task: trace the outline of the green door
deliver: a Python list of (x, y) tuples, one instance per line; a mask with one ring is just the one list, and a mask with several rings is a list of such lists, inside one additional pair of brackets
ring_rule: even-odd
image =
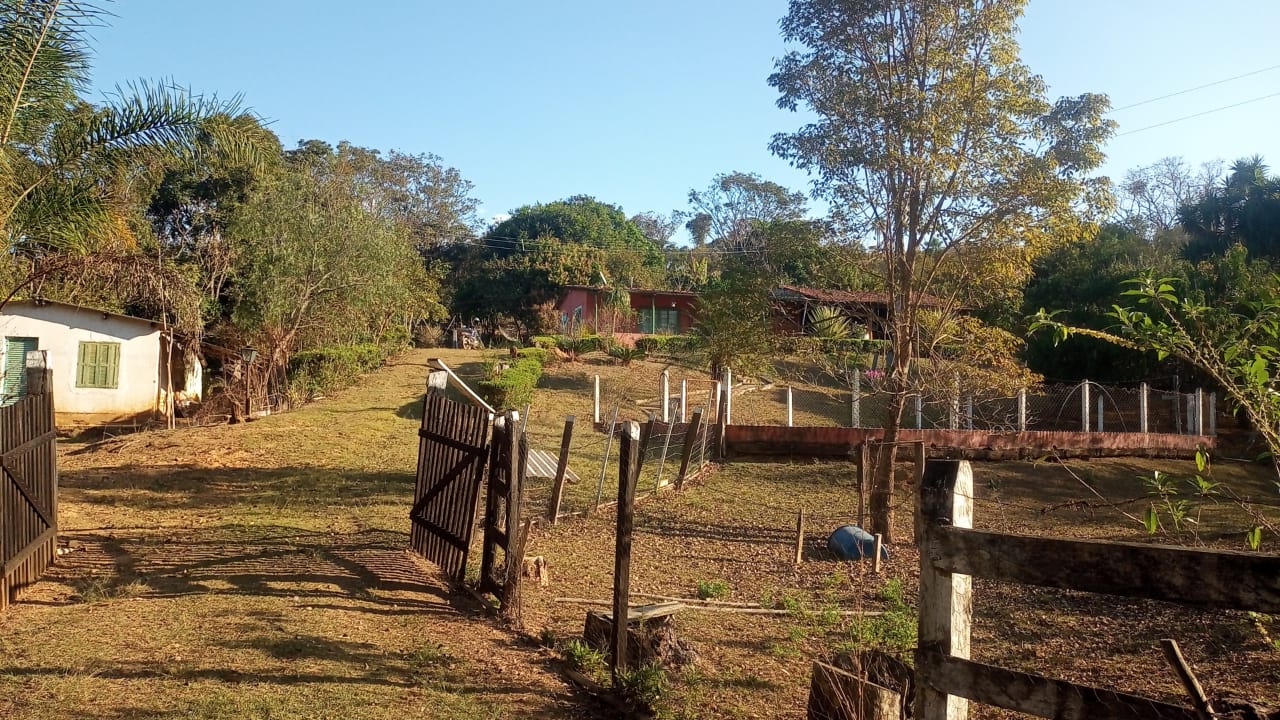
[(11, 405), (26, 395), (27, 388), (26, 359), (26, 352), (38, 350), (39, 343), (38, 338), (12, 337), (5, 337), (4, 342), (3, 371), (3, 379), (0, 385), (0, 406)]

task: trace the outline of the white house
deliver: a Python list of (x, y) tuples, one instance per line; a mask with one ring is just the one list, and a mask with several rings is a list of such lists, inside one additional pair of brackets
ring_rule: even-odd
[(52, 369), (52, 387), (60, 423), (97, 424), (165, 415), (172, 384), (176, 401), (200, 398), (201, 368), (198, 358), (172, 341), (171, 331), (158, 322), (77, 305), (45, 300), (10, 301), (0, 312), (0, 369), (0, 405), (9, 403), (25, 395), (27, 352), (43, 351), (46, 365)]

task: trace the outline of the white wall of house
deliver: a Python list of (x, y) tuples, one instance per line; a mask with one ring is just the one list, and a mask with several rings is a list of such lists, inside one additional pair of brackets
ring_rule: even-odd
[[(160, 394), (161, 329), (158, 323), (65, 304), (20, 301), (8, 303), (0, 312), (0, 355), (4, 352), (3, 337), (38, 337), (40, 350), (46, 351), (51, 366), (56, 409), (59, 415), (83, 416), (85, 421), (105, 421), (157, 411)], [(119, 352), (116, 388), (79, 387), (78, 363), (81, 342), (119, 343)], [(5, 366), (0, 357), (0, 368)]]

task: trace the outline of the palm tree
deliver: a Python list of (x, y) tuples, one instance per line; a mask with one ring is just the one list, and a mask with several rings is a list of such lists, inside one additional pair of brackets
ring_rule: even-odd
[(101, 9), (78, 0), (0, 0), (0, 233), (11, 251), (40, 254), (52, 250), (85, 252), (111, 241), (129, 243), (132, 239), (126, 219), (126, 194), (130, 184), (178, 158), (195, 158), (205, 153), (223, 153), (265, 161), (274, 138), (253, 115), (239, 112), (237, 100), (225, 102), (196, 95), (164, 83), (141, 83), (118, 89), (109, 103), (97, 106), (82, 100), (79, 93), (87, 87), (90, 58), (87, 31), (100, 23)]

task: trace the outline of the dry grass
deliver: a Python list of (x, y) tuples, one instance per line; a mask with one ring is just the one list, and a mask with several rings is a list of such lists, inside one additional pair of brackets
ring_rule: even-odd
[[(486, 354), (417, 350), (350, 390), (302, 410), (244, 425), (153, 433), (63, 449), (61, 515), (65, 537), (80, 547), (0, 621), (0, 718), (443, 718), (611, 716), (582, 702), (561, 680), (555, 654), (493, 627), (438, 580), (435, 570), (404, 552), (426, 357), (439, 354), (468, 377), (478, 377)], [(635, 591), (690, 597), (705, 593), (787, 609), (781, 617), (685, 612), (678, 622), (701, 656), (660, 703), (663, 717), (803, 718), (811, 660), (831, 650), (871, 642), (908, 645), (919, 558), (910, 543), (910, 494), (900, 490), (896, 545), (881, 577), (872, 577), (864, 564), (834, 561), (822, 550), (826, 532), (857, 517), (852, 468), (845, 463), (730, 464), (678, 494), (667, 492), (638, 506), (632, 586)], [(980, 659), (1179, 701), (1181, 694), (1154, 644), (1158, 637), (1176, 636), (1208, 686), (1272, 702), (1280, 698), (1280, 657), (1247, 616), (978, 582), (974, 653)], [(1189, 462), (1094, 462), (977, 464), (977, 526), (1023, 533), (1143, 540), (1146, 532), (1122, 513), (1140, 513), (1146, 489), (1136, 477), (1158, 469), (1187, 472)], [(572, 464), (584, 479), (569, 488), (567, 510), (592, 503), (605, 438), (590, 429), (592, 375), (602, 376), (606, 408), (618, 404), (625, 419), (656, 407), (657, 376), (667, 365), (639, 361), (626, 369), (589, 358), (553, 369), (537, 392), (528, 427), (533, 446), (555, 452), (565, 414), (579, 417)], [(557, 596), (610, 597), (614, 517), (608, 511), (538, 530), (529, 551), (550, 559), (552, 586), (525, 590), (525, 624), (546, 639), (580, 634), (586, 607), (554, 602)], [(1180, 532), (1163, 540), (1239, 548), (1245, 519), (1232, 504), (1207, 505), (1196, 533)], [(1274, 496), (1265, 472), (1247, 465), (1220, 465), (1215, 477)], [(803, 566), (792, 566), (795, 512), (806, 508), (811, 537)], [(896, 587), (908, 609), (874, 624), (835, 616), (835, 608), (900, 610)], [(672, 366), (673, 388), (683, 376), (705, 394), (706, 374)], [(530, 510), (540, 512), (548, 481), (532, 482)], [(604, 500), (616, 495), (616, 463), (607, 466)], [(1133, 500), (1114, 507), (1100, 503), (1084, 482), (1112, 501)], [(986, 709), (973, 717), (1004, 717)]]

